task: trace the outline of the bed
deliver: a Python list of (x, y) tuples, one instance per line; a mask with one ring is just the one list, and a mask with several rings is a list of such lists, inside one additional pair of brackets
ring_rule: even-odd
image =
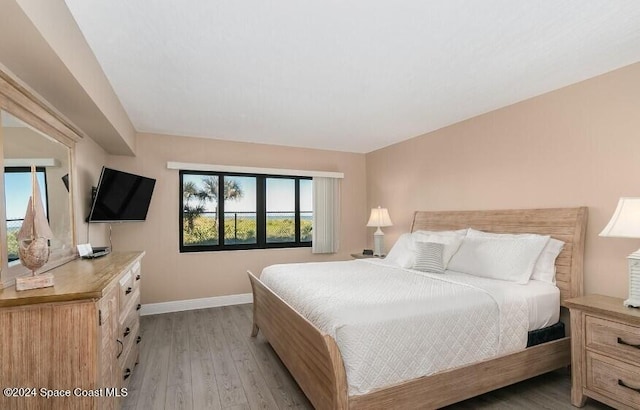
[[(325, 327), (314, 325), (254, 275), (249, 273), (254, 299), (254, 314), (253, 337), (260, 329), (314, 406), (321, 409), (396, 408), (437, 408), (571, 364), (569, 338), (564, 338), (532, 347), (517, 350), (429, 375), (380, 386), (361, 392), (354, 392), (354, 388), (348, 384), (345, 363), (333, 333)], [(477, 211), (415, 212), (411, 230), (449, 230), (470, 227), (480, 230), (499, 233), (533, 233), (549, 235), (565, 242), (564, 248), (556, 260), (556, 283), (560, 293), (560, 302), (582, 294), (582, 265), (587, 209), (583, 208), (558, 208), (554, 209)]]

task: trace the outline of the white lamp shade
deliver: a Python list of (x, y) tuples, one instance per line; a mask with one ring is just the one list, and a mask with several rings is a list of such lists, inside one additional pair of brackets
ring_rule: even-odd
[(369, 220), (367, 224), (368, 227), (383, 227), (392, 226), (392, 222), (389, 215), (388, 210), (384, 208), (379, 207), (371, 209), (371, 212)]
[(640, 238), (640, 198), (632, 197), (622, 197), (619, 201), (616, 209), (610, 221), (598, 236), (609, 237), (634, 238)]

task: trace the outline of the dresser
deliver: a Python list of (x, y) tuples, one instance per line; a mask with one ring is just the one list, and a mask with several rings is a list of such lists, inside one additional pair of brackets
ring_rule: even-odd
[(572, 371), (572, 389), (571, 396), (572, 404), (579, 407), (584, 406), (587, 396), (618, 409), (640, 409), (640, 310), (623, 306), (623, 299), (597, 295), (583, 296), (565, 301), (571, 315)]
[(144, 252), (122, 252), (90, 260), (76, 259), (50, 271), (54, 277), (54, 287), (17, 292), (14, 288), (0, 289), (0, 383), (4, 393), (0, 397), (0, 409), (117, 409), (127, 392), (128, 383), (138, 359), (140, 292), (142, 274), (141, 265)]

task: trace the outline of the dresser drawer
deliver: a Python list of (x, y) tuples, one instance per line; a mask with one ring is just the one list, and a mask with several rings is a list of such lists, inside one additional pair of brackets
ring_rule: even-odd
[(120, 290), (119, 295), (119, 306), (121, 314), (121, 320), (125, 319), (122, 314), (125, 312), (126, 308), (134, 294), (133, 283), (133, 273), (129, 269), (122, 277), (119, 281)]
[(120, 366), (124, 368), (129, 358), (129, 352), (138, 344), (139, 328), (140, 330), (138, 323), (136, 323), (126, 331), (127, 335), (120, 334), (118, 339), (122, 341), (122, 353), (118, 359)]
[(125, 315), (121, 323), (121, 332), (120, 337), (126, 337), (127, 329), (131, 330), (134, 327), (138, 325), (139, 321), (139, 311), (136, 310), (136, 306), (139, 304), (140, 296), (139, 292), (134, 294), (132, 301), (134, 302), (128, 306), (129, 310), (121, 314)]
[(607, 354), (626, 361), (640, 362), (640, 327), (638, 327), (592, 316), (586, 316), (586, 348)]
[(588, 389), (612, 398), (628, 406), (635, 408), (640, 408), (640, 367), (631, 365), (614, 359), (591, 352), (587, 352), (586, 363), (586, 372), (587, 376), (586, 385)]
[(122, 314), (126, 315), (119, 325), (119, 331), (118, 338), (122, 343), (122, 348), (123, 354), (119, 359), (119, 361), (122, 365), (126, 358), (126, 352), (131, 349), (132, 344), (133, 345), (139, 331), (139, 312), (134, 308), (139, 301), (140, 297), (140, 292), (135, 292), (131, 302), (134, 302), (128, 305), (128, 311)]
[(132, 275), (132, 279), (134, 291), (139, 290), (140, 286), (141, 278), (141, 265), (139, 261), (135, 263), (131, 269)]
[(140, 300), (140, 292), (134, 292), (129, 301), (129, 305), (127, 305), (125, 309), (120, 312), (120, 322), (123, 326), (128, 324), (130, 322), (135, 320), (136, 322), (139, 321), (139, 311), (141, 307)]
[(138, 344), (134, 343), (131, 348), (127, 353), (125, 360), (122, 366), (122, 386), (126, 388), (128, 386), (138, 359)]

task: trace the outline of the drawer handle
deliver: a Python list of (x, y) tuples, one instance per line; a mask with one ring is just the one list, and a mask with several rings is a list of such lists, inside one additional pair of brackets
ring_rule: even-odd
[(129, 327), (127, 327), (124, 332), (124, 337), (128, 336), (129, 335), (131, 331)]
[(123, 345), (122, 341), (121, 341), (118, 339), (116, 339), (117, 343), (119, 343), (120, 347), (120, 351), (117, 355), (116, 358), (119, 358), (122, 354), (124, 349), (124, 345)]
[(618, 379), (618, 385), (634, 391), (640, 393), (640, 388), (635, 388), (628, 385), (623, 381), (620, 379)]
[(130, 287), (128, 287), (125, 292), (125, 295), (127, 295), (131, 293), (132, 292), (132, 288)]
[(628, 346), (635, 348), (640, 349), (640, 344), (633, 344), (629, 343), (622, 339), (623, 338), (618, 337), (617, 339), (617, 343), (620, 344)]
[(141, 341), (141, 336), (138, 336), (136, 339), (136, 344), (139, 344)]
[(141, 308), (141, 304), (137, 304), (136, 309), (136, 311), (139, 311)]
[(123, 379), (125, 380), (130, 377), (131, 373), (131, 369), (127, 368), (124, 373), (124, 375)]
[(136, 281), (140, 280), (141, 276), (140, 274), (137, 274), (135, 278)]

